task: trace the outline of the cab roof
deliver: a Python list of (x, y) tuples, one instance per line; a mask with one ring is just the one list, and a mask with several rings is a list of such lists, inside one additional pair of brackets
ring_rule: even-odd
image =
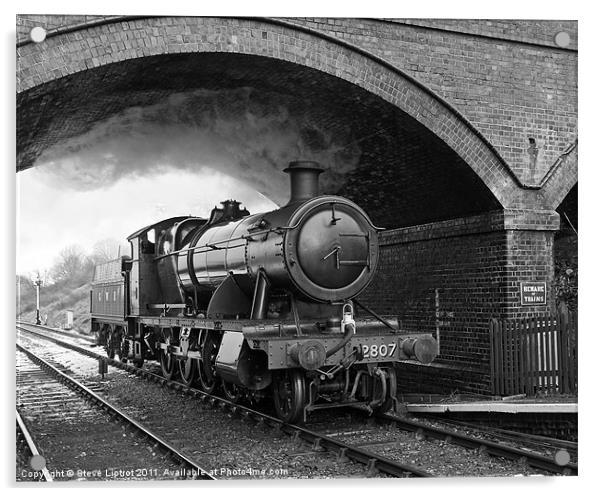
[(162, 229), (173, 225), (186, 219), (193, 218), (199, 218), (192, 216), (178, 216), (176, 217), (168, 218), (142, 228), (133, 233), (127, 237), (128, 242), (129, 241), (153, 229)]

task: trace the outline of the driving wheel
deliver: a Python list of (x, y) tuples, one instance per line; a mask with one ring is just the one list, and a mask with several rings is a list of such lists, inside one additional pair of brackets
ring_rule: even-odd
[(160, 361), (162, 373), (165, 378), (169, 380), (173, 378), (175, 371), (175, 358), (166, 350), (160, 349)]
[(209, 394), (214, 393), (218, 383), (215, 362), (219, 346), (219, 338), (212, 333), (207, 333), (203, 343), (201, 352), (202, 360), (196, 360), (197, 373), (201, 390)]
[(191, 358), (186, 359), (178, 361), (178, 365), (180, 373), (180, 381), (187, 386), (191, 386), (194, 382), (197, 376), (197, 366), (195, 362), (199, 361)]
[(301, 371), (293, 369), (284, 369), (275, 375), (273, 383), (273, 397), (275, 410), (278, 417), (285, 422), (290, 423), (297, 423), (303, 419), (304, 408), (307, 401), (307, 392), (306, 383), (304, 375)]

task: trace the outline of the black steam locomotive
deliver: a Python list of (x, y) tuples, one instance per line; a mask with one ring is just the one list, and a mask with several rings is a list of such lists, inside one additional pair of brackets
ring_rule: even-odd
[(378, 261), (377, 229), (359, 206), (339, 196), (318, 196), (318, 177), (322, 170), (313, 162), (292, 162), (286, 170), (291, 179), (291, 198), (288, 204), (272, 212), (250, 215), (236, 200), (222, 201), (222, 208), (215, 208), (208, 219), (175, 216), (139, 230), (128, 237), (132, 251), (131, 255), (96, 267), (91, 294), (92, 330), (109, 355), (141, 365), (144, 360), (158, 360), (165, 378), (178, 379), (188, 385), (195, 383), (210, 394), (218, 390), (230, 400), (257, 402), (272, 397), (276, 414), (286, 422), (303, 421), (312, 410), (355, 404), (371, 412), (389, 409), (395, 401), (396, 381), (394, 363), (408, 359), (430, 364), (437, 352), (437, 344), (431, 335), (402, 333), (397, 319), (381, 317), (355, 299), (374, 277)]

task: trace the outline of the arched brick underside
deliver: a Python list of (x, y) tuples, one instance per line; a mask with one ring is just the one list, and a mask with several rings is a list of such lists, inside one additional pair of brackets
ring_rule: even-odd
[[(35, 100), (43, 106), (49, 94), (46, 85), (52, 85), (53, 81), (113, 63), (167, 54), (179, 54), (184, 52), (244, 54), (265, 57), (293, 63), (337, 78), (360, 88), (399, 109), (405, 117), (399, 121), (412, 121), (410, 127), (422, 126), (451, 149), (459, 160), (471, 169), (502, 206), (511, 205), (522, 192), (510, 170), (494, 150), (454, 109), (409, 78), (389, 66), (351, 48), (291, 27), (265, 21), (230, 19), (165, 17), (104, 24), (50, 37), (42, 44), (27, 44), (18, 48), (19, 67), (17, 84), (19, 112), (29, 113), (26, 107)], [(37, 146), (44, 146), (47, 136), (37, 136), (38, 120), (45, 119), (29, 108), (30, 119), (21, 119), (18, 128), (19, 147), (18, 156), (20, 169), (31, 166), (41, 151)], [(39, 145), (35, 145), (32, 138), (38, 138)]]
[(578, 230), (578, 183), (575, 183), (563, 200), (559, 204), (556, 209), (560, 216), (560, 235), (576, 235), (576, 231)]
[(572, 189), (575, 189), (578, 179), (578, 147), (576, 143), (565, 155), (558, 158), (543, 186), (541, 193), (544, 204), (549, 205), (549, 208), (556, 210), (569, 194)]
[[(446, 145), (423, 126), (392, 105), (356, 86), (322, 72), (295, 64), (263, 57), (236, 54), (208, 53), (153, 56), (111, 64), (51, 81), (28, 91), (20, 102), (22, 120), (36, 125), (19, 125), (19, 142), (45, 160), (44, 149), (83, 133), (97, 136), (97, 123), (114, 134), (124, 132), (145, 133), (151, 124), (180, 125), (192, 128), (224, 126), (223, 122), (234, 121), (237, 126), (252, 126), (257, 120), (268, 121), (274, 118), (277, 126), (287, 127), (294, 123), (296, 155), (287, 155), (286, 160), (324, 156), (327, 161), (320, 161), (328, 170), (323, 177), (324, 192), (337, 193), (354, 199), (383, 227), (399, 227), (470, 215), (501, 208), (499, 204), (477, 175)], [(246, 178), (253, 186), (279, 203), (288, 200), (286, 178), (280, 172), (287, 162), (276, 153), (265, 168), (265, 150), (259, 147), (258, 154), (243, 156), (231, 173), (244, 175), (244, 169), (254, 169)], [(268, 141), (282, 139), (277, 129), (272, 128)], [(257, 148), (256, 144), (241, 142), (239, 148)], [(250, 130), (250, 141), (262, 138)], [(76, 148), (87, 141), (78, 138)]]
[(578, 184), (575, 184), (556, 209), (560, 217), (559, 230), (555, 233), (553, 246), (554, 268), (554, 280), (557, 303), (562, 306), (567, 305), (568, 309), (576, 312), (578, 307), (578, 294), (577, 290), (578, 284), (578, 237), (577, 233), (579, 228), (578, 219)]

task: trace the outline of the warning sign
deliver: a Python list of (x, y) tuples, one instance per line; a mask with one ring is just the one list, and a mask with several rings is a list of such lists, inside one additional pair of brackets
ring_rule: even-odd
[(546, 282), (521, 282), (521, 305), (546, 305), (547, 284)]

